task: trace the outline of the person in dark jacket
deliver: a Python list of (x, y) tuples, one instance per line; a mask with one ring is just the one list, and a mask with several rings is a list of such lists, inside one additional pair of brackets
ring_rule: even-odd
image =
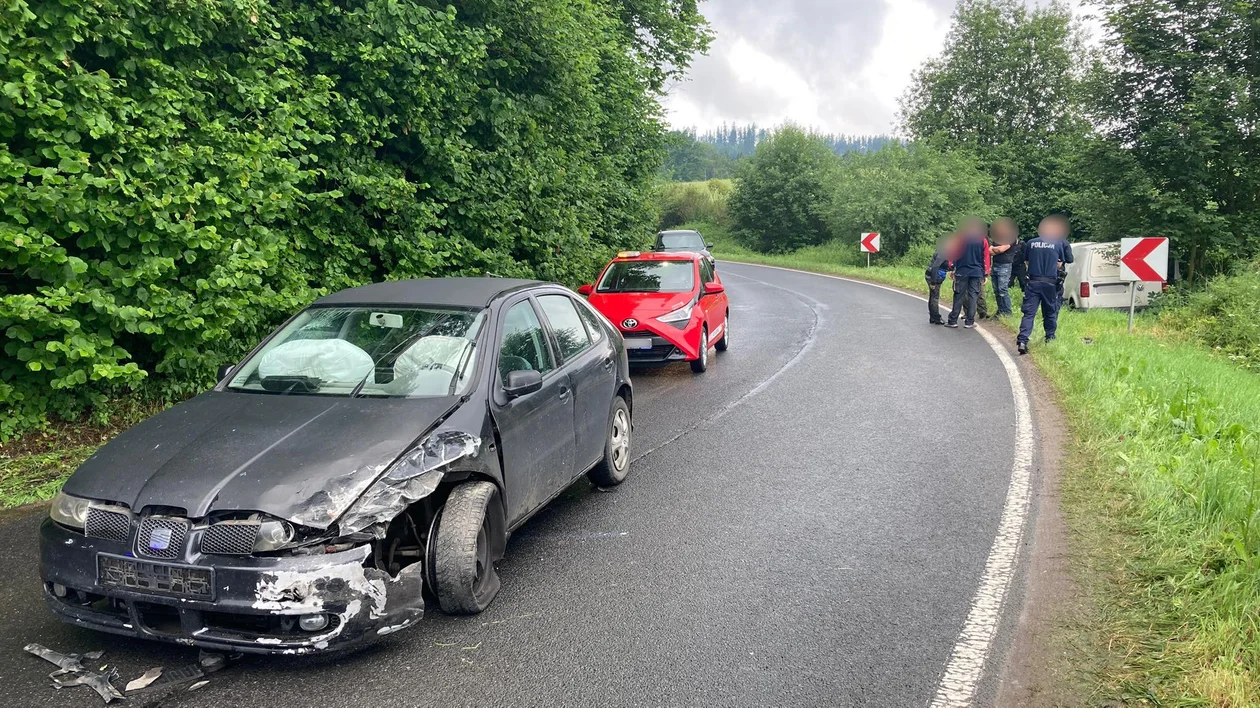
[(1066, 239), (1069, 229), (1067, 220), (1063, 216), (1053, 215), (1042, 220), (1036, 237), (1025, 243), (1025, 260), (1028, 271), (1028, 283), (1024, 291), (1021, 326), (1017, 338), (1017, 348), (1021, 355), (1027, 353), (1037, 311), (1040, 307), (1047, 342), (1054, 340), (1057, 332), (1057, 321), (1060, 299), (1057, 282), (1059, 270), (1065, 265), (1065, 258), (1070, 258)]
[(998, 317), (1013, 315), (1009, 289), (1013, 277), (1014, 259), (1022, 250), (1018, 237), (1018, 227), (1012, 219), (1002, 218), (995, 221), (991, 229), (992, 243), (992, 286), (997, 306)]
[(982, 289), (991, 269), (990, 252), (990, 245), (987, 239), (987, 227), (983, 220), (973, 217), (967, 221), (962, 231), (961, 243), (957, 246), (953, 272), (954, 286), (953, 306), (945, 326), (957, 328), (960, 315), (965, 307), (965, 328), (975, 328), (977, 301), (983, 296)]
[(947, 274), (952, 268), (952, 255), (956, 247), (957, 233), (941, 239), (928, 266), (925, 270), (925, 280), (929, 289), (928, 307), (929, 323), (935, 325), (941, 325), (946, 324), (941, 316), (939, 302), (941, 286), (947, 278)]

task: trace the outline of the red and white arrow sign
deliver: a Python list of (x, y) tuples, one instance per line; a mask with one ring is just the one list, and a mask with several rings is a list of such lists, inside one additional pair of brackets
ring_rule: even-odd
[(1169, 245), (1169, 239), (1164, 237), (1147, 237), (1143, 238), (1121, 238), (1120, 267), (1122, 281), (1155, 281), (1162, 282), (1167, 281)]
[(861, 235), (860, 246), (862, 252), (873, 253), (878, 253), (880, 250), (880, 233), (864, 233)]

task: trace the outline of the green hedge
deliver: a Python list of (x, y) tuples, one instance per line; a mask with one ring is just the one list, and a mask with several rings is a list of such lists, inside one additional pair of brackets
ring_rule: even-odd
[(655, 95), (669, 66), (681, 67), (707, 35), (692, 2), (642, 1), (631, 6), (588, 0), (472, 0), (455, 9), (418, 1), (101, 0), (91, 3), (11, 0), (0, 6), (0, 326), (7, 336), (0, 368), (0, 441), (55, 416), (71, 419), (123, 389), (143, 384), (171, 399), (203, 389), (219, 363), (231, 361), (287, 314), (326, 291), (388, 278), (485, 273), (577, 282), (606, 254), (653, 226), (648, 197), (661, 158), (662, 132)]

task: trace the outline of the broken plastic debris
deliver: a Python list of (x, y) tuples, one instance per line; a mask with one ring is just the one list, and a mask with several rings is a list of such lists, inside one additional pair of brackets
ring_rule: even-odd
[[(117, 677), (117, 670), (113, 669), (104, 673), (93, 671), (82, 666), (80, 654), (62, 654), (36, 643), (25, 645), (24, 650), (57, 666), (58, 670), (49, 674), (55, 689), (80, 685), (88, 686), (97, 692), (106, 703), (124, 696), (112, 685), (112, 680)], [(104, 654), (103, 650), (84, 655), (83, 658), (98, 659)]]
[(163, 667), (155, 667), (150, 669), (140, 676), (132, 680), (126, 684), (125, 691), (129, 692), (141, 689), (146, 687), (155, 681), (163, 672)]
[(444, 476), (441, 469), (462, 458), (476, 455), (480, 447), (481, 439), (462, 431), (437, 431), (388, 468), (380, 479), (374, 484), (347, 510), (338, 524), (340, 532), (344, 534), (353, 533), (393, 519), (409, 505), (435, 491)]
[(210, 682), (203, 680), (195, 683), (188, 687), (189, 692), (197, 690)]

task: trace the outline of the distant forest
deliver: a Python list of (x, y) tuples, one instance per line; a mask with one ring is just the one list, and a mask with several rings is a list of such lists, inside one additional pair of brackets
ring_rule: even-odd
[[(732, 177), (741, 159), (753, 153), (756, 147), (773, 131), (753, 124), (741, 125), (724, 125), (701, 133), (693, 129), (670, 131), (667, 141), (668, 154), (662, 169), (662, 177), (672, 181), (692, 181)], [(814, 132), (838, 154), (877, 150), (893, 139), (888, 135), (861, 136)]]

